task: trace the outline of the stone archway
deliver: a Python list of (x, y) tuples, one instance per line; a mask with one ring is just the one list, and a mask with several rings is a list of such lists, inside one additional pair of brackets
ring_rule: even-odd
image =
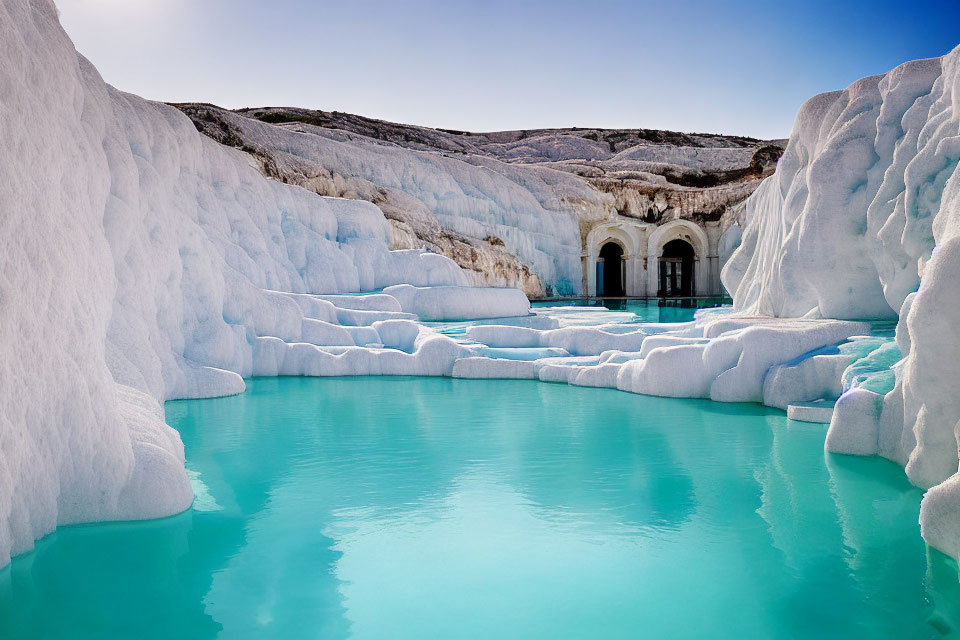
[(692, 245), (684, 239), (675, 239), (664, 244), (662, 253), (658, 258), (658, 276), (659, 282), (657, 296), (662, 297), (692, 297), (697, 295), (695, 275), (696, 271), (696, 254)]
[[(704, 229), (689, 220), (674, 220), (656, 228), (649, 236), (647, 254), (651, 263), (648, 272), (648, 291), (659, 296), (680, 297), (680, 293), (661, 293), (662, 286), (659, 260), (664, 257), (664, 250), (674, 241), (682, 241), (684, 245), (672, 245), (666, 257), (670, 259), (680, 258), (678, 265), (680, 279), (677, 285), (677, 290), (682, 290), (683, 266), (686, 259), (686, 271), (689, 275), (689, 295), (694, 296), (708, 294), (710, 290), (706, 260), (709, 255), (709, 241)], [(676, 252), (690, 253), (692, 248), (692, 255), (669, 255)]]
[[(630, 220), (619, 220), (599, 225), (591, 230), (585, 239), (582, 256), (584, 292), (591, 296), (607, 295), (628, 296), (645, 295), (644, 261), (646, 242), (645, 229), (648, 225)], [(616, 276), (617, 272), (609, 269), (612, 254), (615, 250), (611, 244), (620, 249), (619, 286), (614, 282), (613, 290), (622, 292), (617, 294), (610, 294), (611, 286), (604, 287), (603, 278)], [(599, 268), (603, 268), (603, 274), (598, 280)]]
[(617, 242), (611, 240), (602, 245), (596, 264), (596, 271), (597, 295), (604, 297), (622, 297), (626, 295), (625, 282), (625, 275), (624, 248)]

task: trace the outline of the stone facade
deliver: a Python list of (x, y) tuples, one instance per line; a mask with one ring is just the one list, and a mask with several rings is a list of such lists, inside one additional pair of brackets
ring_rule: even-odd
[[(631, 218), (619, 217), (614, 220), (602, 223), (592, 228), (585, 236), (581, 256), (583, 271), (583, 289), (588, 296), (610, 295), (598, 281), (598, 262), (602, 262), (601, 251), (606, 244), (615, 243), (622, 251), (621, 278), (624, 294), (629, 297), (655, 297), (661, 293), (661, 262), (666, 244), (678, 239), (693, 249), (692, 296), (721, 296), (719, 241), (723, 227), (720, 221), (698, 223), (690, 220), (676, 219), (660, 224), (654, 224)], [(610, 269), (605, 263), (601, 269)]]

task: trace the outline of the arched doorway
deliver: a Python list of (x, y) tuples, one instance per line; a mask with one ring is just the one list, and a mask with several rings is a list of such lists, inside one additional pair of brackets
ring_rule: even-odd
[(659, 284), (658, 297), (690, 297), (696, 295), (695, 276), (696, 255), (693, 247), (684, 240), (677, 239), (666, 243), (659, 261)]
[(601, 247), (597, 263), (597, 296), (621, 297), (625, 295), (623, 259), (623, 249), (617, 242), (607, 242)]

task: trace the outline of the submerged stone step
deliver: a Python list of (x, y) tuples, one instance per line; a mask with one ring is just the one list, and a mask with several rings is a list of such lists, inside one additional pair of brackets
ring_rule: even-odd
[(793, 403), (787, 406), (787, 417), (792, 420), (815, 423), (822, 423), (829, 424), (833, 416), (835, 401), (827, 400), (817, 400), (819, 401)]

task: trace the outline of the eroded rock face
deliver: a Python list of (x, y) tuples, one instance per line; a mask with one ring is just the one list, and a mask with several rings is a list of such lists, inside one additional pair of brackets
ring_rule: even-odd
[(647, 130), (563, 129), (473, 133), (395, 124), (348, 114), (289, 108), (246, 109), (234, 112), (203, 104), (177, 104), (202, 132), (220, 142), (249, 152), (264, 175), (325, 195), (366, 200), (377, 205), (393, 225), (392, 248), (426, 248), (455, 260), (478, 285), (517, 286), (531, 296), (583, 294), (580, 258), (587, 234), (597, 225), (623, 217), (659, 224), (679, 219), (730, 226), (732, 209), (750, 195), (775, 167), (785, 141), (767, 142), (743, 137)]
[(742, 242), (727, 264), (723, 276), (739, 311), (752, 314), (841, 318), (898, 318), (896, 344), (887, 355), (903, 360), (878, 367), (887, 382), (874, 389), (852, 389), (839, 398), (826, 443), (827, 449), (838, 453), (877, 454), (900, 463), (913, 483), (928, 490), (921, 505), (920, 520), (925, 540), (956, 557), (960, 554), (960, 485), (958, 447), (960, 400), (955, 388), (960, 375), (960, 295), (960, 177), (960, 46), (943, 57), (907, 62), (884, 74), (860, 79), (843, 90), (814, 96), (801, 107), (779, 168), (743, 205)]
[(387, 250), (393, 231), (380, 210), (368, 202), (327, 198), (264, 177), (250, 165), (250, 157), (198, 134), (192, 122), (176, 109), (109, 88), (63, 31), (51, 0), (1, 0), (0, 9), (0, 347), (0, 567), (60, 524), (166, 516), (187, 509), (194, 498), (178, 433), (164, 423), (164, 400), (234, 394), (244, 390), (243, 376), (285, 372), (359, 371), (381, 373), (390, 365), (414, 373), (444, 372), (460, 347), (438, 334), (420, 340), (418, 355), (402, 353), (386, 364), (365, 351), (339, 359), (305, 341), (338, 345), (353, 334), (328, 320), (337, 320), (333, 305), (304, 294), (352, 292), (404, 283), (462, 288), (467, 278), (453, 262), (433, 253)]

